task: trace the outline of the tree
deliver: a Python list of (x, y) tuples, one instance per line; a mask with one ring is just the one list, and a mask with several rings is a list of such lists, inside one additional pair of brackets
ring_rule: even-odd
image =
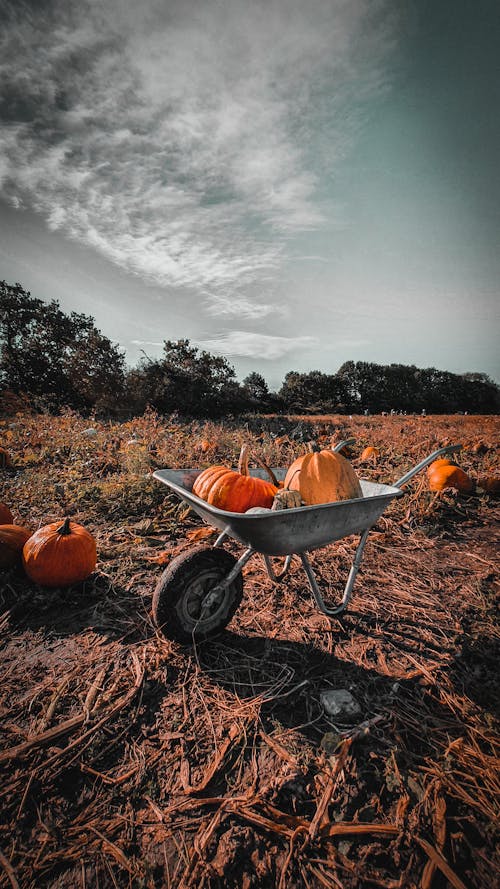
[(433, 368), (420, 369), (413, 366), (394, 364), (384, 366), (371, 363), (347, 361), (336, 374), (344, 383), (347, 395), (346, 405), (351, 412), (367, 409), (373, 412), (392, 409), (418, 413), (424, 408), (431, 413), (450, 413), (460, 411), (479, 413), (491, 413), (499, 411), (499, 388), (484, 374), (471, 374), (459, 375)]
[(161, 413), (171, 413), (176, 411), (186, 416), (213, 417), (241, 411), (245, 405), (244, 395), (236, 379), (234, 370), (223, 356), (216, 356), (192, 346), (187, 338), (176, 341), (164, 341), (163, 358), (156, 360), (144, 358), (139, 368), (129, 373), (127, 383), (136, 403), (142, 401), (144, 407), (149, 404)]
[(54, 300), (48, 303), (32, 297), (20, 284), (10, 285), (1, 280), (0, 287), (0, 387), (41, 400), (51, 409), (66, 405), (82, 410), (97, 408), (109, 410), (117, 403), (123, 391), (124, 377), (124, 355), (95, 327), (94, 320), (89, 316), (73, 312), (65, 314)]
[(249, 408), (256, 411), (266, 411), (269, 407), (269, 391), (268, 386), (263, 376), (256, 372), (251, 372), (243, 381), (242, 386), (244, 397), (247, 399)]
[(353, 412), (364, 410), (375, 412), (386, 409), (382, 393), (381, 366), (372, 363), (347, 361), (337, 371), (336, 378), (342, 384), (345, 395), (345, 404), (348, 411)]
[(345, 389), (342, 381), (334, 375), (325, 374), (317, 370), (306, 373), (299, 373), (292, 371), (287, 373), (282, 387), (278, 393), (283, 402), (286, 410), (301, 413), (330, 413), (336, 411), (345, 398)]

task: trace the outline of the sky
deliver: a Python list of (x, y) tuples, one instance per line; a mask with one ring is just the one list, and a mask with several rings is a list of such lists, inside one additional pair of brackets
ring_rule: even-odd
[(164, 340), (189, 339), (192, 345), (226, 357), (240, 379), (255, 370), (276, 390), (288, 371), (335, 373), (346, 360), (434, 367), (456, 373), (484, 372), (500, 383), (499, 317), (500, 295), (500, 3), (493, 0), (216, 0), (0, 0), (0, 279), (23, 285), (35, 297), (59, 302), (63, 310), (88, 313), (134, 366), (143, 356), (160, 357)]

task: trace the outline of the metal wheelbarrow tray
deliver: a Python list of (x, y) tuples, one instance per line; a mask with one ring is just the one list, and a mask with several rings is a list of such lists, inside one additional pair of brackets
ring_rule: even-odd
[[(356, 499), (261, 513), (234, 513), (218, 509), (193, 494), (192, 487), (201, 469), (164, 469), (155, 471), (154, 476), (187, 504), (207, 523), (221, 532), (213, 546), (197, 546), (173, 559), (157, 584), (153, 598), (153, 618), (165, 635), (183, 641), (204, 638), (222, 630), (232, 618), (240, 603), (243, 592), (242, 568), (255, 553), (263, 556), (269, 577), (274, 581), (281, 581), (287, 574), (293, 555), (300, 556), (317, 607), (327, 616), (333, 617), (343, 612), (348, 606), (369, 531), (393, 499), (403, 496), (402, 486), (437, 457), (460, 450), (461, 445), (452, 445), (436, 450), (410, 470), (392, 486), (360, 479), (363, 497)], [(340, 604), (332, 608), (326, 604), (320, 591), (307, 553), (353, 534), (361, 534)], [(245, 551), (239, 560), (220, 546), (227, 537), (244, 545)], [(286, 556), (283, 569), (278, 575), (274, 572), (270, 557), (277, 556)], [(278, 481), (282, 481), (287, 473), (285, 468), (272, 469)], [(250, 470), (252, 476), (263, 478), (267, 475), (263, 469)], [(334, 450), (339, 452), (348, 442), (338, 442)]]

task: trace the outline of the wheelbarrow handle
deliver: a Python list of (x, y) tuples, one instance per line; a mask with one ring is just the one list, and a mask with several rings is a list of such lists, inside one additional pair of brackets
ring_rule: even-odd
[(340, 452), (344, 447), (348, 447), (355, 444), (356, 438), (348, 438), (350, 439), (343, 440), (337, 443), (332, 449), (334, 453)]
[(396, 482), (394, 483), (394, 487), (400, 488), (410, 480), (415, 475), (431, 463), (438, 457), (444, 454), (449, 454), (459, 452), (462, 447), (461, 443), (456, 445), (450, 445), (437, 449), (411, 469)]

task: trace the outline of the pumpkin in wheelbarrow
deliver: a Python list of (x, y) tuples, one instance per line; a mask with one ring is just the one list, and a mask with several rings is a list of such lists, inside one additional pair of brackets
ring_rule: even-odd
[(322, 450), (318, 452), (308, 453), (299, 457), (292, 463), (287, 472), (284, 483), (284, 489), (298, 491), (305, 505), (312, 505), (360, 498), (363, 496), (359, 480), (349, 461), (339, 453), (329, 450)]
[(253, 507), (271, 507), (278, 488), (276, 479), (270, 469), (259, 461), (269, 473), (273, 480), (269, 481), (251, 476), (248, 471), (249, 454), (247, 446), (243, 445), (241, 449), (237, 472), (224, 466), (214, 466), (202, 471), (193, 484), (193, 492), (196, 496), (219, 509), (232, 512), (243, 513)]

